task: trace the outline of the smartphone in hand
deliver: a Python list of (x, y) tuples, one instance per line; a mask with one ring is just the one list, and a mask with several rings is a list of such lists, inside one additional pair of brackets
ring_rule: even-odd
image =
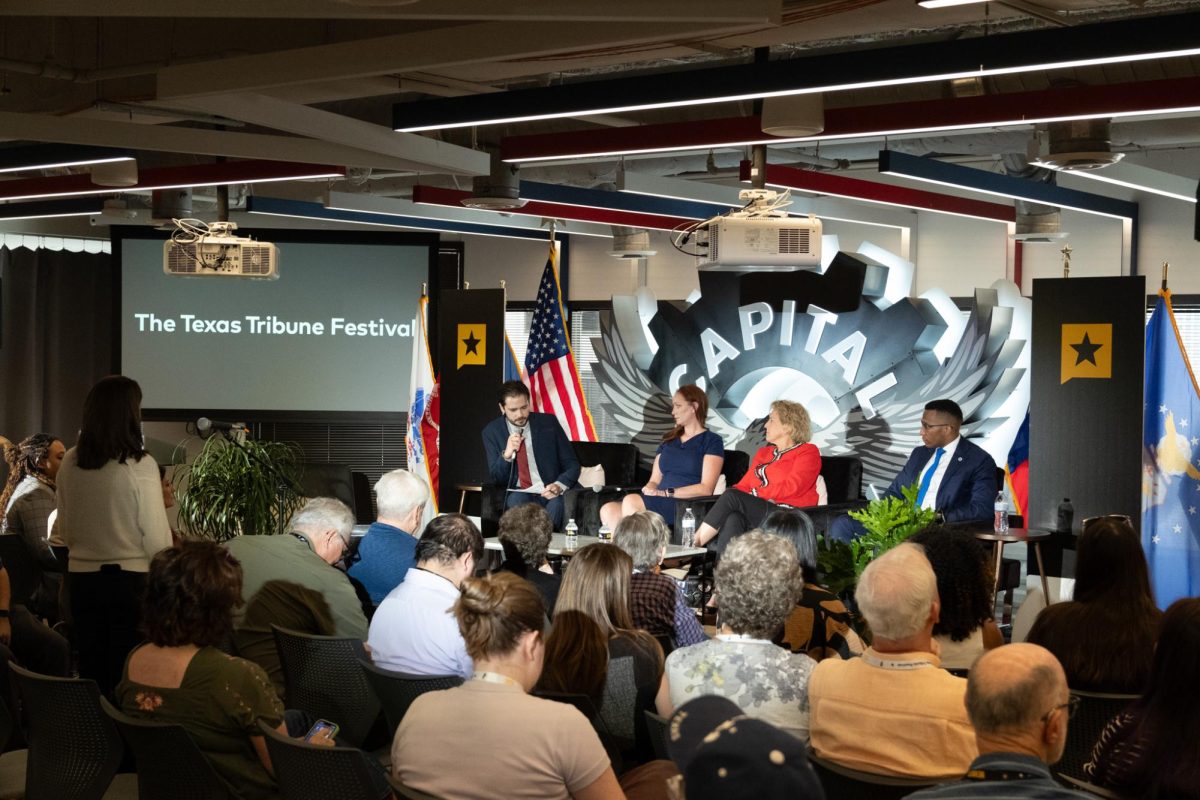
[(340, 730), (339, 726), (335, 723), (320, 718), (312, 727), (304, 737), (304, 741), (315, 744), (323, 744), (332, 746), (334, 743), (334, 738)]

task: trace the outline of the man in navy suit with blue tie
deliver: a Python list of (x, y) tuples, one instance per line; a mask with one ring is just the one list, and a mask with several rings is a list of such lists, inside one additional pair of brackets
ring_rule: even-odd
[(508, 487), (505, 506), (509, 508), (526, 503), (538, 503), (547, 509), (556, 530), (562, 530), (564, 519), (563, 493), (576, 485), (580, 472), (580, 465), (569, 440), (557, 418), (553, 415), (530, 411), (529, 389), (521, 381), (508, 381), (501, 385), (499, 396), (501, 416), (486, 425), (482, 432), (489, 474), (492, 483)]
[[(918, 506), (936, 511), (941, 522), (952, 523), (990, 520), (993, 516), (993, 505), (997, 491), (997, 470), (994, 460), (986, 451), (958, 435), (964, 417), (960, 407), (949, 399), (930, 401), (925, 407), (921, 422), (921, 435), (924, 445), (913, 450), (904, 467), (883, 495), (900, 498), (902, 488), (918, 483)], [(866, 532), (861, 524), (847, 516), (840, 516), (831, 525), (830, 534), (833, 539), (848, 542)]]

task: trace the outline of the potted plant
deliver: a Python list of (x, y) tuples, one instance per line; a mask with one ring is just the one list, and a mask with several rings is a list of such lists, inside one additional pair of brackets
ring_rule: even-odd
[(823, 538), (823, 546), (818, 549), (818, 567), (829, 590), (844, 599), (868, 564), (879, 555), (901, 543), (934, 521), (935, 511), (921, 508), (916, 502), (919, 487), (915, 483), (901, 490), (902, 498), (884, 497), (871, 501), (866, 508), (849, 512), (850, 517), (862, 523), (867, 533), (848, 544)]
[[(304, 499), (295, 489), (300, 469), (299, 452), (295, 445), (280, 442), (247, 440), (238, 445), (217, 436), (211, 436), (191, 464), (184, 465), (177, 470), (176, 481), (187, 485), (179, 502), (179, 523), (185, 533), (196, 537), (222, 541), (244, 534), (278, 534)], [(272, 468), (287, 479), (282, 481)]]

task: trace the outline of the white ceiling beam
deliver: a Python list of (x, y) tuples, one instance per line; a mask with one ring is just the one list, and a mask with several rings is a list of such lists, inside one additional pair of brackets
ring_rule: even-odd
[(573, 26), (547, 22), (521, 23), (478, 23), (402, 34), (165, 67), (157, 75), (157, 98), (161, 100), (263, 90), (278, 86), (439, 69), (447, 66), (558, 55), (598, 48), (671, 41), (684, 36), (690, 40), (708, 34), (724, 34), (761, 26), (758, 22), (742, 25), (693, 23), (687, 16), (688, 23), (636, 24), (607, 22)]
[(249, 159), (262, 159), (415, 172), (431, 172), (434, 167), (423, 162), (329, 142), (297, 137), (214, 131), (179, 127), (147, 125), (91, 119), (0, 112), (0, 129), (6, 139), (102, 146)]
[(389, 128), (261, 94), (245, 93), (174, 100), (174, 104), (312, 138), (401, 158), (426, 165), (425, 171), (465, 175), (487, 175), (490, 170), (489, 154), (418, 135), (398, 133)]
[(454, 0), (423, 0), (407, 5), (396, 6), (344, 3), (322, 0), (206, 0), (202, 3), (170, 3), (168, 8), (159, 0), (86, 0), (24, 0), (18, 3), (3, 3), (6, 16), (162, 18), (167, 16), (184, 19), (389, 19), (393, 20), (610, 22), (617, 21), (640, 22), (717, 22), (778, 24), (782, 0), (653, 0), (607, 0), (603, 4), (587, 0), (557, 0), (553, 4), (540, 0)]

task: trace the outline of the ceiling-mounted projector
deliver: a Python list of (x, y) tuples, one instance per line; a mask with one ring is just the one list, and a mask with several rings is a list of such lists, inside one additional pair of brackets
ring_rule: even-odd
[(176, 230), (163, 247), (163, 271), (169, 275), (199, 277), (228, 277), (270, 280), (278, 278), (278, 249), (274, 244), (232, 235), (237, 227), (235, 223), (215, 222), (210, 225), (198, 220), (174, 219)]
[(740, 192), (741, 199), (748, 201), (745, 207), (697, 224), (683, 234), (680, 239), (695, 237), (696, 255), (701, 259), (697, 269), (708, 271), (736, 271), (740, 272), (779, 271), (793, 271), (819, 268), (821, 259), (822, 222), (814, 217), (790, 217), (782, 209), (791, 204), (789, 192), (779, 195), (775, 191), (750, 189)]

